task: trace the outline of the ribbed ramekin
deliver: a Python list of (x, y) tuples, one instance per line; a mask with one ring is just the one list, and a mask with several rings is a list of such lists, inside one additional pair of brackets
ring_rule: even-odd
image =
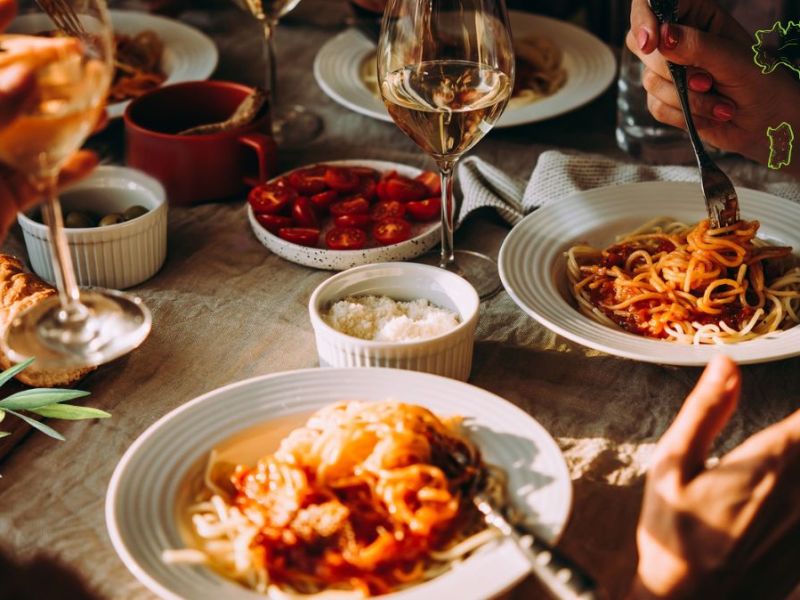
[[(167, 208), (164, 189), (158, 181), (139, 171), (124, 167), (104, 166), (96, 169), (90, 176), (62, 192), (62, 202), (65, 213), (71, 208), (89, 210), (104, 214), (123, 211), (130, 206), (140, 205), (148, 209), (147, 213), (130, 221), (110, 226), (93, 228), (69, 228), (65, 230), (78, 282), (82, 286), (95, 286), (114, 289), (123, 289), (134, 286), (148, 279), (160, 270), (166, 258), (167, 244)], [(22, 228), (31, 266), (35, 273), (50, 283), (54, 284), (54, 273), (48, 242), (46, 226), (19, 212), (18, 220)]]
[[(353, 268), (333, 276), (316, 288), (309, 301), (309, 313), (315, 336), (320, 366), (345, 367), (389, 367), (433, 373), (460, 380), (467, 380), (471, 369), (475, 330), (479, 313), (479, 298), (473, 286), (459, 276), (440, 268), (421, 264), (396, 262), (372, 264)], [(323, 320), (322, 315), (334, 303), (346, 296), (383, 295), (398, 301), (425, 299), (436, 305), (456, 312), (461, 320), (456, 328), (435, 337), (417, 341), (391, 342), (365, 340), (345, 334), (333, 328)]]

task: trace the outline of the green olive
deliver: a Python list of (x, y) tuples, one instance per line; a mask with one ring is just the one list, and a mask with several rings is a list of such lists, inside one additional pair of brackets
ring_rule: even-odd
[(147, 213), (148, 209), (142, 206), (138, 205), (134, 205), (125, 210), (122, 216), (125, 221), (129, 221), (141, 216)]
[(95, 226), (95, 221), (89, 213), (81, 211), (70, 211), (65, 218), (65, 226), (68, 228), (89, 228)]
[(109, 226), (117, 224), (124, 222), (123, 216), (117, 213), (113, 213), (105, 216), (99, 221), (98, 226), (101, 227)]

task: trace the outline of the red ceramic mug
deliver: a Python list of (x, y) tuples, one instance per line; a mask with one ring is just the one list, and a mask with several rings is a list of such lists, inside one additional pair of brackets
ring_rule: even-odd
[(195, 135), (176, 135), (181, 131), (200, 124), (223, 121), (229, 117), (252, 90), (246, 86), (226, 81), (196, 81), (165, 86), (148, 93), (130, 103), (124, 115), (126, 134), (126, 163), (151, 175), (164, 185), (169, 203), (176, 205), (186, 205), (205, 201), (223, 199), (242, 193), (247, 185), (254, 185), (267, 179), (275, 173), (277, 156), (275, 141), (267, 134), (270, 130), (270, 116), (267, 108), (252, 122), (242, 127), (218, 133)]

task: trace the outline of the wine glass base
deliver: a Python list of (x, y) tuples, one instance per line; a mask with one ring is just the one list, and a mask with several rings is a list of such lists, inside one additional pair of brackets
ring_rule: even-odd
[[(457, 249), (454, 253), (456, 262), (443, 267), (459, 275), (468, 281), (476, 290), (481, 300), (485, 300), (495, 295), (502, 287), (496, 262), (488, 256), (477, 252)], [(419, 262), (436, 266), (440, 266), (440, 252), (426, 254), (419, 258)]]
[(318, 138), (323, 129), (323, 121), (319, 116), (301, 105), (293, 105), (284, 112), (273, 116), (272, 130), (274, 139), (279, 146), (291, 148), (304, 146)]
[(88, 318), (81, 323), (74, 323), (64, 332), (55, 329), (62, 325), (58, 316), (62, 308), (59, 297), (55, 295), (17, 315), (9, 325), (2, 340), (2, 348), (9, 360), (17, 363), (34, 356), (37, 369), (63, 369), (96, 366), (111, 361), (133, 350), (145, 340), (151, 329), (151, 315), (140, 299), (117, 291), (96, 289), (90, 291), (82, 289), (80, 299), (88, 310)]

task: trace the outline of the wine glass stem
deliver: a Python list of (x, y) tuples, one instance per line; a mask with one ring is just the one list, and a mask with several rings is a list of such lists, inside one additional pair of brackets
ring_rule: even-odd
[(440, 267), (452, 269), (455, 265), (454, 244), (453, 240), (455, 224), (456, 209), (453, 189), (455, 160), (438, 160), (437, 164), (440, 172), (441, 188), (441, 244)]
[(265, 49), (267, 56), (267, 68), (268, 70), (266, 80), (269, 86), (270, 104), (274, 117), (277, 93), (277, 79), (276, 52), (274, 38), (274, 32), (277, 22), (266, 19), (262, 22), (265, 42)]

